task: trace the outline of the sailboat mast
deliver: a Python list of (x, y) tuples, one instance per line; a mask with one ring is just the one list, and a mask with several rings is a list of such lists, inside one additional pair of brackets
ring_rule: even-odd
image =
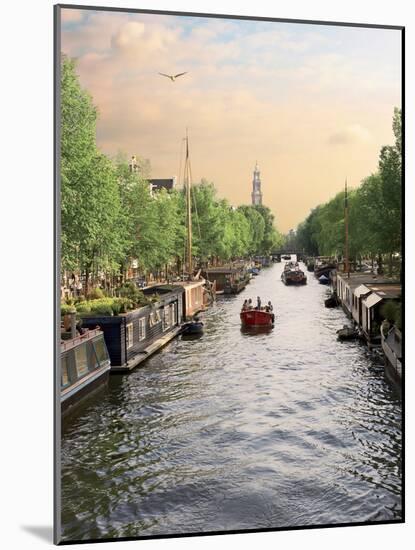
[(349, 233), (348, 222), (348, 205), (347, 184), (347, 180), (346, 178), (345, 185), (345, 201), (344, 205), (345, 209), (345, 271), (348, 275), (349, 276), (350, 275), (349, 258), (349, 241), (348, 236), (349, 238), (348, 231)]
[(193, 272), (192, 257), (192, 224), (191, 201), (191, 185), (190, 176), (189, 157), (188, 136), (186, 130), (186, 150), (185, 173), (186, 201), (187, 209), (187, 270), (190, 276), (191, 276)]

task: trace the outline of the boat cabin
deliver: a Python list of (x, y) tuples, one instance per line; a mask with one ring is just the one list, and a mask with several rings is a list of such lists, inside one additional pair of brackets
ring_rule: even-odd
[(209, 281), (216, 284), (216, 293), (221, 294), (234, 294), (238, 293), (245, 288), (249, 281), (249, 276), (245, 264), (242, 264), (225, 267), (226, 266), (218, 267), (211, 267), (206, 269), (204, 275)]
[(61, 341), (61, 362), (60, 366), (61, 382), (61, 392), (60, 396), (62, 413), (66, 413), (77, 403), (82, 399), (107, 382), (110, 368), (110, 360), (102, 331), (98, 329), (92, 329), (79, 336)]
[(192, 281), (179, 281), (174, 283), (175, 286), (179, 286), (184, 289), (183, 298), (183, 315), (186, 320), (190, 319), (196, 314), (204, 309), (205, 280), (203, 279)]
[(381, 307), (388, 301), (398, 301), (401, 297), (401, 284), (377, 284), (375, 285), (367, 285), (371, 292), (366, 298), (362, 300), (362, 322), (361, 327), (365, 336), (368, 341), (379, 339), (380, 335), (380, 327), (383, 320), (381, 313)]
[(384, 285), (392, 282), (390, 279), (378, 277), (372, 274), (352, 273), (349, 274), (341, 272), (337, 272), (336, 277), (337, 294), (344, 311), (350, 318), (353, 317), (353, 307), (355, 310), (359, 307), (354, 293), (356, 289), (362, 285), (368, 288), (372, 285)]
[(180, 331), (184, 316), (183, 309), (183, 302), (184, 288), (181, 286), (167, 285), (156, 285), (143, 289), (144, 294), (148, 296), (157, 296), (157, 301), (126, 313), (115, 316), (91, 316), (83, 318), (83, 326), (90, 327), (99, 325), (103, 331), (111, 360), (111, 371), (128, 371), (135, 367), (177, 335)]

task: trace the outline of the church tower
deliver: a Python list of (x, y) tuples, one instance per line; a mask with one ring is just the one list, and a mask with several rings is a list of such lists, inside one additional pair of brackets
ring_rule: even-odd
[(251, 194), (252, 200), (252, 205), (262, 205), (262, 196), (261, 187), (260, 172), (258, 167), (258, 163), (256, 161), (256, 163), (253, 175), (253, 183), (252, 181), (253, 189)]

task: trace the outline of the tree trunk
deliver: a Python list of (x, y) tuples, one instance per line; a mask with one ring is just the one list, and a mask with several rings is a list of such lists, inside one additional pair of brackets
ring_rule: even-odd
[(388, 273), (390, 277), (392, 277), (393, 267), (393, 254), (391, 251), (389, 254), (389, 273)]
[(379, 252), (378, 257), (378, 268), (377, 273), (380, 275), (384, 274), (383, 273), (382, 255)]
[(85, 297), (88, 298), (89, 290), (89, 270), (90, 269), (86, 268), (85, 273)]

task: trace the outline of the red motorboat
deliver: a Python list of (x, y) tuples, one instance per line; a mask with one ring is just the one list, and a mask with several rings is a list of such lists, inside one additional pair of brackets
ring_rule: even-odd
[(264, 310), (249, 309), (241, 311), (240, 315), (241, 321), (243, 326), (252, 327), (260, 327), (273, 326), (274, 322), (274, 315), (272, 312), (268, 312)]

